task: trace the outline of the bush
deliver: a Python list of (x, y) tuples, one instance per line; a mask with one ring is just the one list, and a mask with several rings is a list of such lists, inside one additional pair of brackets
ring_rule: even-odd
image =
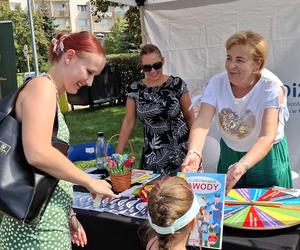
[(124, 103), (128, 87), (135, 81), (140, 79), (143, 78), (143, 74), (141, 72), (139, 64), (139, 53), (131, 53), (129, 54), (113, 54), (107, 55), (107, 60), (109, 64), (111, 64), (115, 65), (117, 69), (121, 74), (121, 95)]

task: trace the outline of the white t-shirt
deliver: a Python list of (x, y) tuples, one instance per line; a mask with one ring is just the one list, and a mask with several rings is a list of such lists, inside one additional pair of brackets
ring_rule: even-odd
[[(247, 152), (255, 143), (259, 136), (261, 128), (263, 113), (265, 109), (272, 108), (280, 109), (279, 114), (279, 121), (277, 135), (275, 143), (282, 139), (284, 135), (284, 126), (289, 116), (285, 97), (284, 103), (280, 104), (279, 99), (279, 93), (280, 87), (285, 87), (279, 78), (267, 69), (263, 69), (261, 77), (252, 89), (242, 98), (235, 98), (232, 91), (226, 71), (211, 78), (206, 87), (203, 95), (201, 99), (201, 102), (210, 104), (216, 108), (216, 120), (220, 134), (225, 143), (231, 148), (236, 151), (243, 152)], [(285, 89), (285, 96), (287, 91)]]

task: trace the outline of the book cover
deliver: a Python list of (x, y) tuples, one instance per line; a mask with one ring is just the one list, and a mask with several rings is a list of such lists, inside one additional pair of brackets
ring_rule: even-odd
[(197, 216), (197, 224), (192, 231), (188, 241), (188, 245), (195, 246), (199, 246), (207, 248), (217, 249), (221, 249), (222, 245), (223, 225), (224, 212), (225, 192), (225, 184), (226, 176), (225, 174), (209, 173), (187, 173), (179, 172), (177, 176), (184, 178), (188, 182), (194, 193), (197, 196), (200, 207), (199, 212)]

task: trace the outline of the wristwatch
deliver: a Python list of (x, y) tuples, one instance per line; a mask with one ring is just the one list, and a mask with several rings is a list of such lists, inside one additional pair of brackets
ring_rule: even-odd
[(195, 149), (192, 149), (188, 151), (187, 154), (187, 155), (192, 154), (196, 154), (199, 158), (201, 161), (202, 157), (200, 151), (199, 151)]

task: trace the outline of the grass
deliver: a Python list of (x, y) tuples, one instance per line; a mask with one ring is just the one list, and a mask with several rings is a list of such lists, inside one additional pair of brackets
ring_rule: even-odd
[[(89, 142), (96, 141), (98, 131), (103, 131), (107, 141), (112, 135), (118, 134), (120, 130), (121, 125), (125, 112), (125, 106), (100, 106), (96, 107), (94, 111), (90, 111), (88, 108), (84, 109), (79, 109), (65, 113), (65, 117), (70, 131), (70, 145), (74, 144), (85, 143)], [(141, 156), (142, 152), (143, 140), (143, 126), (141, 122), (137, 121), (135, 128), (132, 133), (131, 137), (131, 141), (133, 145), (134, 149), (134, 155), (136, 158), (136, 167), (139, 166)], [(23, 73), (18, 73), (17, 78), (18, 86), (21, 86), (23, 82)], [(116, 149), (118, 138), (114, 138), (112, 142)], [(128, 147), (125, 152), (129, 154), (131, 153)]]
[[(97, 131), (103, 131), (107, 141), (111, 136), (119, 133), (121, 125), (125, 112), (125, 106), (99, 106), (95, 110), (91, 111), (87, 108), (88, 109), (79, 109), (65, 113), (66, 122), (69, 128), (70, 132), (70, 145), (75, 144), (91, 142), (97, 140)], [(137, 122), (130, 139), (133, 145), (134, 151), (134, 155), (136, 158), (136, 167), (139, 166), (141, 156), (142, 152), (143, 138), (143, 126), (141, 122)], [(118, 140), (118, 136), (111, 141), (115, 148), (116, 148)], [(131, 154), (130, 148), (126, 148), (125, 151), (126, 153)]]
[(23, 83), (23, 74), (25, 73), (17, 73), (17, 84), (19, 88)]

